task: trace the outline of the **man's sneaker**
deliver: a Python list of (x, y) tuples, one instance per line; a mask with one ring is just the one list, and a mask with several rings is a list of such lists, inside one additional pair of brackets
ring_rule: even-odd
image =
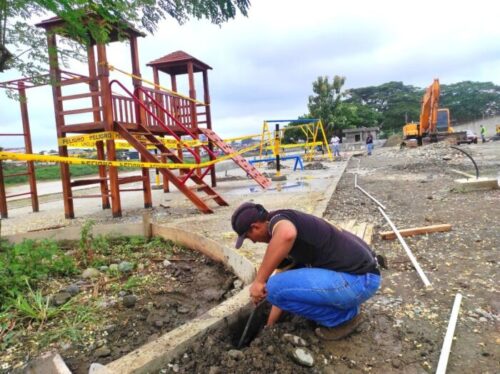
[(342, 339), (346, 337), (355, 331), (365, 320), (364, 315), (360, 313), (352, 319), (340, 325), (331, 328), (325, 327), (319, 327), (315, 330), (315, 334), (322, 339), (327, 340), (338, 340)]

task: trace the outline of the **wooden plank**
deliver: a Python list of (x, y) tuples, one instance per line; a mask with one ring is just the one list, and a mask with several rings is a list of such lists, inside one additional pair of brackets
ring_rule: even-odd
[(72, 100), (85, 98), (97, 96), (100, 96), (100, 92), (98, 91), (94, 91), (96, 92), (90, 92), (79, 94), (69, 95), (63, 96), (58, 98), (59, 101)]
[(368, 223), (364, 222), (359, 223), (359, 224), (354, 232), (359, 238), (363, 239), (364, 235), (367, 225), (367, 224)]
[(62, 111), (58, 114), (63, 115), (70, 115), (87, 113), (92, 112), (98, 112), (102, 110), (102, 107), (92, 107), (90, 108), (78, 109)]
[(77, 186), (82, 186), (86, 185), (95, 184), (102, 182), (104, 180), (106, 180), (106, 178), (91, 178), (89, 179), (82, 179), (71, 182), (71, 185), (72, 187)]
[(371, 245), (372, 241), (373, 231), (373, 226), (372, 224), (368, 224), (365, 231), (363, 239), (367, 244)]
[(89, 83), (93, 80), (89, 78), (71, 78), (73, 79), (63, 80), (58, 80), (60, 81), (56, 84), (59, 86), (64, 86), (77, 84), (82, 83)]
[[(403, 237), (407, 237), (417, 235), (430, 233), (437, 232), (444, 232), (451, 231), (452, 225), (450, 224), (441, 224), (439, 225), (435, 225), (420, 227), (405, 229), (399, 230), (399, 232)], [(396, 234), (392, 231), (387, 231), (385, 232), (381, 232), (380, 235), (381, 239), (388, 240), (392, 240), (396, 238)]]
[(342, 226), (342, 228), (346, 231), (352, 232), (354, 226), (356, 221), (355, 219), (348, 221), (347, 223), (343, 223)]

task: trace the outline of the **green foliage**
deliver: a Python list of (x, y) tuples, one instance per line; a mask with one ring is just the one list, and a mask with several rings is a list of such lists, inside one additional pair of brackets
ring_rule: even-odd
[[(327, 77), (319, 77), (313, 84), (313, 89), (314, 95), (310, 96), (308, 103), (309, 113), (307, 117), (317, 118), (321, 119), (325, 127), (326, 135), (329, 140), (334, 133), (340, 134), (341, 130), (354, 127), (370, 127), (379, 126), (383, 118), (381, 114), (375, 109), (363, 104), (362, 102), (357, 102), (352, 99), (352, 90), (341, 92), (345, 82), (345, 77), (335, 75), (331, 84)], [(299, 136), (298, 132), (289, 135), (292, 136)], [(302, 137), (299, 139), (306, 139)]]
[(143, 284), (144, 284), (144, 279), (140, 277), (136, 276), (132, 276), (130, 277), (129, 277), (123, 286), (123, 289), (129, 291), (137, 288)]
[[(47, 180), (55, 180), (60, 179), (60, 169), (59, 165), (45, 165), (35, 164), (35, 176), (38, 181)], [(98, 169), (96, 166), (86, 165), (70, 165), (70, 172), (73, 177), (96, 174), (98, 173)], [(21, 166), (5, 164), (3, 165), (4, 176), (12, 174), (15, 174), (26, 171), (26, 166)], [(13, 176), (15, 177), (6, 178), (5, 181), (6, 185), (25, 183), (29, 180), (27, 176)]]
[(488, 116), (500, 115), (500, 86), (494, 84), (490, 82), (477, 82), (465, 81), (449, 85), (441, 85), (441, 90), (440, 107), (449, 108), (453, 123), (464, 123), (482, 118)]
[(55, 241), (49, 240), (38, 241), (26, 240), (21, 243), (11, 246), (6, 246), (0, 254), (0, 306), (0, 310), (5, 307), (8, 299), (13, 297), (17, 297), (18, 294), (28, 290), (27, 281), (34, 285), (42, 279), (46, 279), (50, 276), (61, 276), (75, 274), (77, 271), (74, 260), (70, 257), (66, 256), (60, 249)]
[(41, 338), (40, 341), (42, 345), (47, 345), (54, 342), (59, 342), (64, 339), (70, 340), (72, 342), (82, 343), (85, 332), (84, 326), (85, 327), (97, 321), (98, 317), (95, 309), (87, 305), (75, 304), (65, 310), (61, 323), (58, 324), (57, 327), (45, 332)]
[(28, 291), (26, 295), (19, 293), (14, 301), (10, 303), (21, 319), (27, 319), (31, 321), (35, 321), (40, 323), (40, 328), (48, 320), (53, 318), (71, 308), (71, 301), (61, 306), (51, 306), (49, 298), (43, 296), (40, 290), (33, 291), (26, 280)]
[(79, 247), (79, 253), (78, 257), (80, 261), (85, 265), (83, 266), (88, 266), (92, 262), (94, 254), (93, 245), (94, 240), (92, 232), (92, 228), (95, 222), (91, 220), (87, 220), (82, 226), (80, 234)]
[[(65, 21), (65, 28), (61, 32), (80, 44), (89, 45), (92, 41), (107, 42), (113, 29), (118, 30), (118, 35), (123, 37), (127, 28), (131, 26), (141, 27), (152, 33), (162, 19), (173, 18), (182, 24), (191, 17), (198, 19), (205, 18), (216, 24), (221, 24), (235, 17), (238, 10), (245, 16), (250, 5), (249, 0), (209, 0), (205, 1), (193, 0), (160, 1), (148, 0), (116, 0), (112, 1), (64, 0), (38, 0), (29, 2), (21, 0), (1, 1), (0, 12), (0, 72), (12, 68), (20, 70), (23, 75), (35, 76), (46, 67), (48, 61), (47, 50), (44, 33), (26, 22), (33, 16), (49, 16), (53, 13)], [(66, 40), (67, 45), (58, 47), (63, 63), (69, 58), (82, 59), (78, 45)]]
[[(346, 90), (346, 100), (342, 103), (354, 104), (358, 108), (368, 108), (376, 113), (379, 118), (375, 117), (386, 134), (399, 133), (406, 122), (419, 122), (421, 101), (424, 93), (424, 89), (409, 85), (405, 85), (401, 82), (390, 82), (377, 86), (372, 86)], [(440, 86), (440, 107), (449, 109), (453, 123), (464, 123), (487, 116), (500, 115), (500, 87), (490, 82), (474, 82), (466, 81), (454, 84)]]
[(0, 310), (0, 351), (3, 351), (14, 342), (16, 332), (12, 330), (14, 330), (16, 324), (13, 313), (9, 310), (2, 312)]
[[(60, 165), (44, 165), (35, 163), (35, 174), (37, 181), (56, 180), (61, 179), (60, 172)], [(90, 165), (69, 165), (71, 176), (74, 177), (90, 175), (94, 175), (98, 173), (98, 167)], [(24, 172), (27, 170), (25, 165), (21, 166), (3, 163), (4, 176)], [(5, 185), (12, 185), (24, 183), (27, 183), (29, 177), (20, 175), (12, 177), (5, 178)], [(136, 168), (120, 167), (117, 169), (126, 171), (137, 170)]]
[(313, 82), (313, 95), (309, 96), (308, 101), (308, 106), (310, 117), (320, 119), (327, 130), (328, 134), (332, 132), (333, 126), (337, 121), (337, 113), (340, 102), (342, 96), (341, 91), (345, 81), (345, 77), (335, 75), (331, 83), (329, 82), (329, 78), (326, 76), (317, 78), (317, 80)]

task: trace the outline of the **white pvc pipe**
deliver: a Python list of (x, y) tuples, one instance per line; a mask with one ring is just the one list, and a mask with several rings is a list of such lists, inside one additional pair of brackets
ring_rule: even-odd
[(430, 287), (432, 285), (423, 271), (420, 266), (410, 249), (406, 243), (398, 230), (383, 210), (379, 206), (379, 210), (389, 224), (399, 240), (406, 252), (417, 272), (421, 278), (423, 282), (426, 287)]
[(357, 188), (366, 195), (372, 200), (380, 207), (379, 209), (381, 208), (385, 210), (387, 208), (362, 188), (358, 185), (357, 184), (357, 179), (354, 181), (356, 181), (355, 188)]
[(458, 317), (462, 296), (460, 293), (457, 293), (454, 302), (451, 314), (443, 344), (437, 368), (436, 374), (445, 374), (452, 343), (454, 335), (455, 328)]
[(357, 174), (354, 174), (354, 185), (356, 189), (357, 186)]

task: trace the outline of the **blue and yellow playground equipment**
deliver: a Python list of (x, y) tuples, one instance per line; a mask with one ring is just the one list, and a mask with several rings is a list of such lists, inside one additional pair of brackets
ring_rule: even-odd
[[(303, 170), (303, 166), (302, 155), (299, 154), (287, 155), (286, 150), (291, 149), (304, 148), (304, 159), (307, 161), (313, 161), (318, 155), (318, 149), (322, 150), (322, 156), (326, 149), (326, 157), (333, 161), (333, 159), (326, 136), (323, 125), (320, 119), (307, 119), (289, 120), (266, 120), (263, 122), (259, 152), (259, 157), (249, 162), (253, 164), (264, 162), (276, 162), (277, 171), (275, 175), (279, 176), (281, 172), (280, 167), (280, 162), (286, 160), (295, 160), (294, 171), (299, 167)], [(285, 132), (289, 130), (301, 130), (305, 137), (305, 142), (284, 144)], [(276, 129), (272, 133), (270, 129), (270, 124), (274, 124)], [(266, 156), (271, 149), (274, 157), (270, 158)], [(288, 126), (280, 128), (280, 123), (287, 123)]]

